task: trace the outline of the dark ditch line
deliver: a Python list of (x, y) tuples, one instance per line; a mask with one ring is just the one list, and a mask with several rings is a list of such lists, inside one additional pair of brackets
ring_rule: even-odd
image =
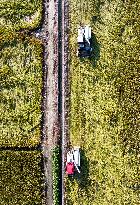
[(62, 203), (62, 165), (61, 161), (62, 157), (62, 148), (61, 150), (62, 142), (62, 109), (62, 1), (60, 0), (58, 0), (58, 118), (60, 127), (59, 129), (60, 133), (59, 131), (60, 136), (58, 145), (59, 147), (57, 153), (57, 161), (59, 168), (59, 178), (57, 179), (58, 191), (59, 192), (58, 199), (58, 204), (61, 205)]
[(41, 147), (39, 144), (38, 146), (32, 147), (17, 147), (19, 146), (11, 147), (0, 147), (0, 151), (41, 151)]
[(68, 21), (68, 2), (65, 0), (58, 0), (58, 92), (58, 110), (59, 116), (60, 134), (59, 147), (59, 151), (57, 156), (59, 164), (59, 173), (60, 175), (58, 183), (59, 183), (59, 195), (60, 199), (59, 200), (59, 204), (64, 205), (65, 203), (65, 187), (64, 182), (65, 170), (64, 164), (66, 148), (68, 144), (68, 140), (66, 136), (68, 135), (68, 120), (67, 122), (68, 113), (69, 112), (65, 113), (65, 108), (68, 112), (68, 107), (69, 101), (66, 97), (66, 100), (65, 97), (69, 95), (68, 74), (67, 65), (68, 67), (68, 38), (67, 34), (68, 30), (67, 31)]

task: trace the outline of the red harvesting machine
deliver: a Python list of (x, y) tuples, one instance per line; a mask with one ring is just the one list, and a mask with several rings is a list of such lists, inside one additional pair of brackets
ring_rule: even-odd
[(68, 174), (70, 176), (75, 175), (73, 174), (77, 171), (79, 173), (80, 173), (80, 169), (79, 171), (80, 165), (80, 147), (74, 147), (74, 148), (70, 150), (67, 154), (66, 169), (66, 174)]

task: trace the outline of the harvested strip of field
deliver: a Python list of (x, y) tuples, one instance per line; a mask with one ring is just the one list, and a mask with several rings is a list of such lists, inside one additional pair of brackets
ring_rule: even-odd
[(41, 20), (42, 16), (42, 0), (9, 0), (0, 0), (0, 34), (1, 32), (5, 34), (6, 31), (9, 32), (9, 30), (17, 30), (26, 28), (30, 29), (34, 28), (38, 26)]
[(1, 178), (0, 182), (1, 186), (0, 193), (0, 204), (2, 205), (6, 205), (20, 204), (18, 205), (32, 204), (41, 205), (43, 200), (42, 193), (42, 181), (43, 175), (42, 177), (41, 162), (41, 156), (40, 152), (35, 151), (31, 152), (15, 151), (1, 151), (0, 154), (0, 174)]
[(28, 146), (34, 146), (39, 144), (40, 140), (40, 132), (41, 110), (41, 101), (42, 79), (42, 48), (39, 42), (32, 38), (30, 40), (26, 39), (25, 41), (17, 40), (16, 39), (10, 42), (5, 42), (1, 44), (0, 65), (0, 82), (1, 86), (0, 95), (1, 96), (0, 103), (0, 146), (6, 147), (11, 146), (17, 146), (21, 147)]
[[(134, 1), (127, 1), (127, 3), (117, 0), (109, 2), (103, 0), (101, 5), (98, 1), (86, 1), (71, 1), (70, 10), (70, 20), (71, 24), (70, 35), (70, 45), (71, 99), (70, 122), (70, 139), (73, 145), (81, 145), (81, 174), (76, 176), (72, 179), (67, 179), (67, 205), (74, 205), (80, 204), (89, 205), (101, 205), (139, 204), (139, 198), (138, 194), (139, 188), (138, 168), (139, 156), (138, 152), (139, 140), (139, 127), (138, 123), (139, 119), (139, 97), (138, 93), (140, 85), (138, 80), (140, 76), (138, 71), (139, 63), (139, 37), (138, 12), (139, 4)], [(76, 56), (77, 28), (80, 23), (91, 25), (93, 33), (93, 55), (91, 59), (79, 60)]]

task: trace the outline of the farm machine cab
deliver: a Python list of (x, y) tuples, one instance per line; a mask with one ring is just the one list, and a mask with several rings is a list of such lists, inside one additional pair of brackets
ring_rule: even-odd
[(82, 27), (82, 25), (78, 30), (78, 36), (77, 40), (78, 44), (77, 56), (81, 58), (87, 57), (91, 56), (92, 49), (91, 44), (91, 27), (87, 25), (85, 26)]
[(79, 173), (80, 173), (80, 169), (79, 171), (80, 165), (80, 148), (78, 147), (74, 147), (74, 148), (70, 150), (67, 154), (66, 168), (66, 172), (69, 176), (73, 176), (76, 171)]

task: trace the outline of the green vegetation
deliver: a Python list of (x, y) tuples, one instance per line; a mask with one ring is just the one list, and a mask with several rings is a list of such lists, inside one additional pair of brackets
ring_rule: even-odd
[(42, 0), (9, 0), (0, 0), (0, 33), (2, 33), (5, 35), (6, 31), (8, 34), (9, 30), (13, 30), (16, 31), (20, 29), (24, 29), (26, 28), (30, 29), (34, 28), (38, 26), (42, 17)]
[(12, 41), (8, 42), (1, 43), (0, 66), (0, 79), (1, 89), (0, 94), (1, 98), (0, 103), (0, 140), (0, 146), (33, 146), (37, 145), (40, 141), (40, 131), (41, 109), (41, 100), (42, 78), (42, 48), (40, 42), (39, 42), (33, 38), (29, 38), (25, 37), (27, 38), (23, 41), (19, 39), (13, 39)]
[(0, 173), (1, 178), (0, 185), (1, 183), (0, 204), (3, 205), (14, 205), (12, 204), (22, 205), (33, 204), (40, 205), (43, 203), (41, 203), (43, 199), (42, 194), (42, 175), (40, 165), (41, 161), (41, 157), (40, 152), (34, 151), (30, 152), (18, 151), (13, 152), (9, 151), (1, 151), (0, 154), (0, 169), (1, 175)]
[[(140, 6), (138, 2), (134, 1), (123, 1), (119, 0), (109, 1), (96, 1), (90, 0), (87, 2), (78, 0), (78, 1), (71, 0), (70, 9), (70, 66), (71, 94), (70, 125), (70, 139), (73, 145), (80, 145), (82, 150), (81, 163), (81, 174), (75, 177), (74, 181), (67, 179), (67, 205), (100, 205), (115, 205), (132, 204), (139, 205), (138, 188), (139, 184), (138, 171), (138, 166), (139, 156), (138, 152), (139, 134), (138, 122), (139, 116), (139, 97), (138, 92), (140, 84), (138, 80), (140, 76), (138, 71), (139, 51), (139, 27), (138, 23), (139, 19), (138, 11)], [(77, 29), (80, 23), (91, 25), (93, 33), (93, 47), (94, 49), (92, 58), (81, 60), (76, 57)]]
[(54, 147), (52, 157), (52, 164), (53, 180), (53, 201), (54, 205), (59, 205), (60, 203), (60, 177), (61, 173), (60, 168), (60, 150), (59, 146), (55, 146), (57, 147)]

